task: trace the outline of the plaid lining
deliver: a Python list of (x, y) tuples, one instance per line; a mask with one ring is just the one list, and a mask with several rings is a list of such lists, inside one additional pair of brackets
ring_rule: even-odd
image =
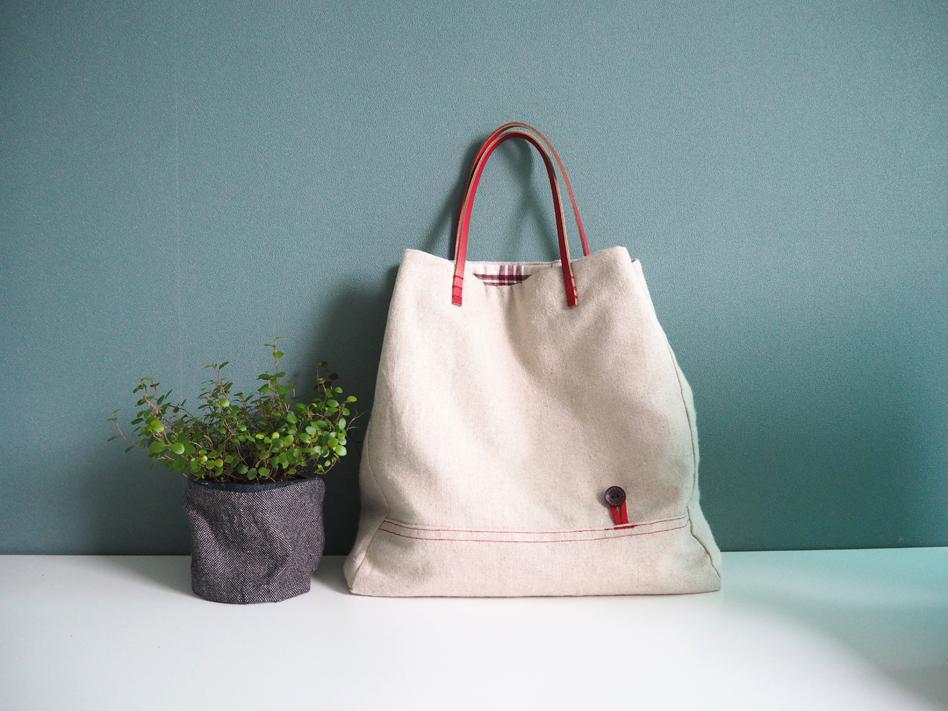
[(509, 286), (521, 283), (534, 273), (561, 264), (557, 262), (531, 263), (495, 263), (477, 262), (472, 264), (473, 275), (487, 286)]

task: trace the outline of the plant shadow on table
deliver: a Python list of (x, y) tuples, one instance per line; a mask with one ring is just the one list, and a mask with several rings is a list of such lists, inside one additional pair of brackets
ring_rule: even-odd
[(160, 586), (169, 589), (191, 596), (196, 596), (192, 591), (190, 569), (190, 557), (184, 556), (117, 556), (106, 559), (108, 563), (122, 569), (126, 575), (130, 574), (147, 580)]

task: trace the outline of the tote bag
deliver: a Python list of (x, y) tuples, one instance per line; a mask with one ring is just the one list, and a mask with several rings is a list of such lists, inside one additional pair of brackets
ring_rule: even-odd
[[(694, 593), (720, 589), (720, 554), (699, 505), (697, 431), (692, 393), (656, 316), (639, 262), (620, 246), (590, 254), (573, 192), (559, 156), (544, 136), (524, 123), (509, 123), (497, 129), (483, 145), (474, 162), (460, 216), (453, 262), (421, 251), (406, 249), (398, 271), (383, 343), (375, 400), (363, 447), (360, 472), (362, 510), (356, 543), (345, 563), (345, 575), (352, 593), (382, 596), (537, 596)], [(513, 137), (528, 141), (541, 154), (552, 191), (561, 260), (547, 263), (466, 261), (468, 229), (475, 193), (486, 162), (497, 145)], [(571, 261), (567, 244), (564, 211), (554, 159), (568, 188), (585, 254)]]

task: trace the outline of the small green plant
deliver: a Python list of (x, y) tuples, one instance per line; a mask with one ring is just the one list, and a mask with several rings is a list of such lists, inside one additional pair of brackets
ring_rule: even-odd
[(284, 354), (278, 349), (275, 341), (265, 345), (273, 350), (273, 371), (257, 376), (264, 384), (250, 395), (232, 391), (233, 385), (221, 375), (228, 362), (205, 366), (214, 371), (214, 378), (205, 382), (199, 397), (202, 414), (198, 417), (185, 408), (186, 401), (174, 404), (168, 399), (172, 391), (159, 395), (159, 383), (152, 378), (143, 378), (133, 392), (142, 394), (137, 404), (141, 409), (132, 421), (134, 438), (127, 437), (118, 424), (118, 409), (110, 419), (120, 431), (111, 440), (120, 437), (131, 444), (127, 451), (144, 447), (151, 459), (196, 480), (238, 483), (267, 483), (284, 481), (304, 475), (327, 473), (346, 453), (347, 436), (357, 416), (350, 412), (349, 405), (357, 400), (351, 396), (343, 398), (343, 389), (335, 385), (337, 374), (322, 375), (326, 363), (317, 364), (316, 398), (310, 403), (297, 402), (294, 385), (278, 367)]

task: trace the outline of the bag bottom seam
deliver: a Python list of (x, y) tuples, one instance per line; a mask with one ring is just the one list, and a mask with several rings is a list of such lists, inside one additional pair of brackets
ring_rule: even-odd
[[(591, 538), (570, 538), (546, 540), (509, 539), (497, 538), (489, 539), (463, 538), (437, 538), (417, 536), (390, 530), (381, 526), (375, 533), (382, 532), (402, 538), (428, 542), (475, 543), (529, 544), (586, 543), (613, 540), (638, 536), (653, 535), (681, 530), (689, 526), (687, 521), (678, 526), (651, 531), (621, 533), (616, 535)], [(629, 530), (627, 527), (618, 530)]]

